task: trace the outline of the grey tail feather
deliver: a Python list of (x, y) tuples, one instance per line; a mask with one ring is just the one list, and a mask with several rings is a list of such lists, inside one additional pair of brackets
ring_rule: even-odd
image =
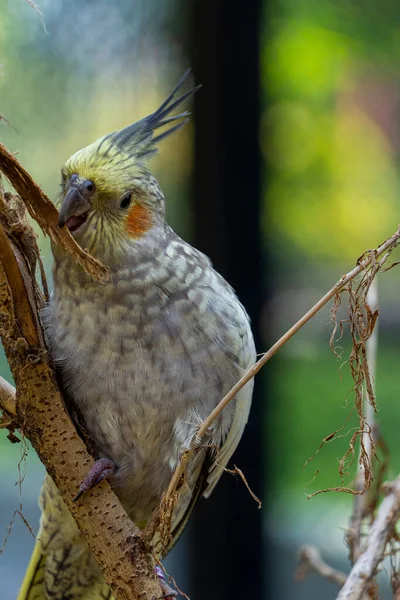
[[(136, 152), (139, 157), (153, 154), (156, 150), (155, 145), (160, 141), (186, 124), (191, 113), (188, 110), (173, 116), (168, 116), (174, 110), (201, 88), (201, 84), (194, 87), (181, 96), (174, 100), (176, 94), (185, 82), (191, 71), (190, 67), (185, 72), (170, 94), (157, 110), (139, 121), (114, 134), (116, 143), (121, 146), (125, 145), (133, 138)], [(153, 132), (161, 127), (175, 122), (180, 120), (180, 122), (170, 127), (155, 137), (153, 137)]]

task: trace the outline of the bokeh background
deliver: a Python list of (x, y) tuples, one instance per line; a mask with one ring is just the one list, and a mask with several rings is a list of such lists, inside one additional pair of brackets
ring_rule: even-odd
[[(364, 251), (377, 245), (397, 229), (400, 185), (399, 162), (400, 140), (400, 5), (393, 0), (261, 0), (239, 1), (153, 0), (40, 0), (42, 18), (26, 0), (0, 0), (0, 115), (0, 136), (51, 198), (57, 194), (60, 168), (71, 153), (107, 132), (121, 128), (155, 109), (190, 63), (194, 81), (205, 85), (195, 98), (193, 123), (164, 142), (153, 168), (166, 194), (169, 221), (179, 234), (208, 253), (219, 270), (231, 281), (251, 314), (259, 352), (264, 351), (349, 269)], [(227, 474), (212, 498), (200, 504), (182, 541), (167, 560), (169, 570), (193, 600), (250, 597), (299, 600), (337, 597), (335, 587), (311, 575), (305, 582), (295, 582), (296, 553), (301, 544), (315, 544), (332, 564), (348, 570), (344, 533), (353, 499), (342, 494), (323, 494), (307, 500), (307, 493), (339, 484), (338, 461), (347, 448), (349, 433), (327, 444), (306, 468), (302, 468), (324, 437), (345, 423), (351, 404), (351, 382), (346, 365), (339, 371), (350, 350), (347, 335), (341, 340), (342, 359), (335, 358), (328, 345), (331, 331), (328, 306), (275, 356), (259, 376), (252, 418), (234, 462), (243, 469), (255, 493), (264, 500), (259, 512), (243, 486)], [(33, 450), (10, 444), (0, 430), (0, 575), (2, 600), (14, 600), (35, 540), (16, 512), (20, 509), (35, 532), (38, 527), (37, 497), (44, 472)], [(398, 382), (399, 347), (398, 272), (395, 268), (379, 278), (379, 349), (376, 382), (380, 429), (390, 450), (389, 478), (398, 473), (400, 461)], [(38, 233), (47, 272), (51, 279), (51, 258), (48, 240)], [(0, 375), (11, 378), (4, 356), (0, 363)], [(351, 431), (356, 421), (350, 419), (343, 433)], [(350, 469), (346, 484), (350, 484), (355, 469)], [(390, 597), (388, 587), (382, 597)]]

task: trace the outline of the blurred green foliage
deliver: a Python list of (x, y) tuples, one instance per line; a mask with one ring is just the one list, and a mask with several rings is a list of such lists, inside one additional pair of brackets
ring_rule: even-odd
[(274, 2), (266, 15), (269, 20), (263, 35), (262, 58), (262, 81), (267, 101), (261, 124), (261, 148), (269, 169), (269, 177), (265, 192), (264, 229), (273, 239), (274, 245), (281, 251), (288, 242), (291, 248), (305, 256), (332, 260), (355, 259), (365, 249), (377, 244), (395, 230), (398, 220), (398, 200), (400, 189), (397, 170), (398, 150), (400, 68), (395, 60), (400, 41), (400, 31), (396, 21), (390, 22), (389, 14), (400, 13), (393, 2), (385, 2), (378, 7), (372, 3), (341, 2), (287, 1)]

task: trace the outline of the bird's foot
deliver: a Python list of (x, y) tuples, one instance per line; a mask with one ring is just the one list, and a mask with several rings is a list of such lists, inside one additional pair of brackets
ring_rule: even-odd
[(114, 463), (110, 459), (106, 458), (101, 458), (94, 463), (89, 472), (81, 483), (80, 485), (80, 489), (77, 495), (74, 499), (76, 502), (82, 495), (82, 494), (94, 487), (104, 479), (108, 479), (112, 475), (115, 473), (116, 467)]
[(178, 594), (174, 589), (169, 586), (165, 578), (164, 574), (162, 570), (159, 566), (156, 566), (155, 569), (156, 574), (159, 580), (160, 586), (163, 594), (159, 600), (163, 599), (168, 600), (174, 600)]

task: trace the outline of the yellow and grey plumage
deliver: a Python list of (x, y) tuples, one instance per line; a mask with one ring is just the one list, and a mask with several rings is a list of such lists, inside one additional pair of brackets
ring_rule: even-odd
[[(156, 152), (158, 142), (185, 122), (188, 112), (170, 118), (169, 114), (196, 90), (192, 90), (175, 100), (175, 96), (185, 77), (156, 112), (123, 130), (105, 136), (72, 156), (62, 170), (62, 191), (59, 202), (60, 224), (68, 226), (78, 243), (110, 266), (110, 278), (104, 285), (93, 282), (70, 257), (54, 246), (54, 291), (43, 317), (49, 348), (62, 382), (69, 407), (82, 415), (83, 425), (94, 445), (96, 458), (110, 458), (117, 468), (109, 481), (129, 515), (139, 527), (143, 527), (158, 504), (183, 451), (188, 448), (199, 426), (223, 396), (255, 361), (255, 349), (247, 315), (232, 289), (214, 269), (207, 257), (181, 239), (165, 222), (164, 196), (158, 183), (148, 169), (148, 160)], [(65, 600), (107, 598), (109, 593), (94, 561), (51, 482), (47, 478), (42, 496), (43, 511), (38, 544), (31, 571), (19, 600)], [(247, 420), (253, 387), (249, 382), (223, 412), (209, 431), (190, 467), (189, 485), (174, 514), (173, 537), (179, 536), (198, 495), (209, 496), (240, 439)], [(85, 575), (80, 578), (78, 565), (85, 565)]]

